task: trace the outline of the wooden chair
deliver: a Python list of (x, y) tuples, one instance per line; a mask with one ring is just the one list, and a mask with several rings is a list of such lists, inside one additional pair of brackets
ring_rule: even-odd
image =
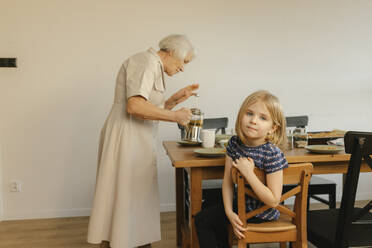
[(308, 233), (309, 241), (318, 247), (326, 248), (330, 247), (334, 248), (355, 247), (372, 247), (372, 214), (370, 211), (372, 208), (372, 200), (363, 208), (356, 208), (354, 207), (362, 159), (372, 168), (372, 160), (370, 156), (372, 153), (372, 132), (347, 132), (344, 139), (345, 147), (345, 152), (351, 154), (350, 160), (343, 191), (341, 205), (339, 209), (316, 210), (309, 211), (308, 216)]
[[(308, 210), (309, 208), (310, 198), (314, 199), (326, 205), (331, 209), (336, 207), (336, 183), (330, 180), (317, 176), (312, 176), (309, 184), (308, 195)], [(296, 116), (286, 117), (286, 127), (306, 127), (308, 124), (308, 116), (305, 115), (301, 116)], [(295, 187), (295, 185), (283, 185), (283, 193), (287, 192)], [(321, 197), (318, 195), (328, 195), (328, 200)]]
[[(243, 223), (244, 227), (248, 227), (248, 229), (244, 234), (246, 238), (238, 240), (238, 248), (245, 248), (246, 244), (261, 243), (266, 243), (279, 242), (281, 248), (286, 247), (286, 242), (293, 242), (294, 247), (307, 247), (306, 221), (307, 193), (313, 167), (311, 163), (304, 163), (302, 164), (292, 164), (283, 171), (283, 182), (289, 184), (296, 184), (297, 186), (291, 190), (283, 194), (281, 198), (281, 202), (295, 195), (295, 202), (292, 210), (285, 206), (280, 204), (275, 208), (279, 210), (281, 214), (279, 220), (270, 222), (266, 222), (257, 224), (253, 223), (247, 223), (247, 219), (253, 217), (271, 207), (265, 205), (251, 212), (246, 213), (246, 195), (259, 199), (250, 188), (246, 186), (246, 180), (234, 167), (232, 170), (232, 176), (233, 182), (237, 184), (238, 214)], [(265, 175), (263, 171), (255, 168), (255, 172), (261, 181), (265, 183)], [(231, 234), (230, 237), (230, 247), (234, 243), (233, 238), (236, 235)]]

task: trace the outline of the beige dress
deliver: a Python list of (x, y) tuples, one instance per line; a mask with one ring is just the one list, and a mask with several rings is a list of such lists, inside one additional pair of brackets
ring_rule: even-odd
[(139, 119), (127, 114), (126, 109), (126, 100), (132, 96), (140, 95), (156, 106), (163, 107), (164, 103), (164, 92), (165, 88), (162, 61), (153, 48), (135, 55), (126, 60), (121, 67), (117, 77), (114, 104), (101, 132), (98, 159), (98, 167), (94, 200), (88, 230), (88, 242), (96, 244), (104, 240), (111, 241), (111, 248), (130, 248), (161, 240), (160, 227), (160, 217), (156, 160), (155, 139), (158, 122)]

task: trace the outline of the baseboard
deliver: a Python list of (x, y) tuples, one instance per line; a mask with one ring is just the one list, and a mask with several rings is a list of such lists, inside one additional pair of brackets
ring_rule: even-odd
[[(358, 192), (357, 196), (356, 194), (356, 199), (354, 200), (358, 201), (372, 199), (372, 193), (370, 192)], [(336, 193), (336, 201), (339, 202), (341, 201), (342, 197), (342, 192), (340, 193)], [(325, 199), (327, 199), (327, 196), (324, 196)]]
[(176, 205), (173, 203), (169, 203), (167, 204), (160, 204), (160, 212), (175, 212), (176, 210)]
[[(88, 208), (82, 208), (80, 209), (72, 209), (50, 210), (35, 211), (25, 212), (12, 212), (8, 213), (4, 216), (0, 217), (0, 221), (3, 220), (15, 220), (34, 219), (55, 218), (68, 217), (72, 217), (89, 216), (92, 209)], [(160, 212), (171, 212), (176, 211), (176, 207), (175, 204), (161, 204), (160, 207)]]
[(27, 212), (13, 212), (7, 213), (3, 216), (3, 220), (14, 220), (35, 219), (55, 218), (68, 217), (72, 217), (89, 216), (90, 214), (91, 209), (89, 208), (83, 208), (79, 209), (71, 209), (49, 210), (33, 211)]
[[(372, 200), (372, 193), (370, 192), (362, 192), (358, 193), (356, 197), (356, 201), (361, 200)], [(341, 196), (340, 199), (341, 201)]]
[[(2, 215), (1, 208), (0, 206), (0, 221), (11, 220), (37, 219), (52, 218), (71, 217), (90, 216), (91, 208), (72, 209), (50, 210), (37, 211), (23, 212), (15, 212), (7, 213), (6, 215)], [(176, 212), (176, 205), (172, 203), (166, 204), (160, 204), (160, 212)], [(370, 193), (364, 192), (366, 193), (359, 193), (356, 200), (367, 200), (372, 198)], [(288, 199), (285, 204), (293, 204), (293, 199)], [(342, 199), (338, 199), (338, 201), (340, 200)]]
[[(370, 200), (372, 199), (372, 195), (371, 192), (362, 192), (357, 194), (355, 201), (359, 201)], [(342, 192), (336, 195), (336, 202), (341, 202), (342, 196)], [(310, 199), (310, 203), (314, 203), (316, 204), (320, 202), (314, 199)], [(321, 197), (325, 199), (326, 200), (328, 200), (328, 195), (318, 195)], [(288, 200), (289, 203), (293, 203), (295, 201), (290, 201), (291, 199)]]
[(3, 212), (2, 203), (0, 200), (0, 222), (4, 220)]
[[(1, 183), (1, 179), (0, 180), (0, 222), (4, 220), (4, 214), (3, 207), (2, 192)], [(1, 173), (0, 172), (0, 176), (1, 178)]]

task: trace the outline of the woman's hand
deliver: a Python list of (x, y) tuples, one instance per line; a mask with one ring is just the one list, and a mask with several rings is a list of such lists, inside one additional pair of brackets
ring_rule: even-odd
[(245, 235), (243, 234), (247, 229), (243, 227), (243, 223), (242, 222), (239, 218), (239, 216), (234, 212), (230, 212), (232, 213), (227, 214), (227, 216), (233, 228), (234, 234), (235, 234), (237, 238), (242, 239), (240, 238), (245, 238)]
[(178, 104), (183, 102), (189, 98), (191, 96), (196, 94), (197, 93), (193, 92), (199, 88), (199, 84), (192, 84), (183, 88), (171, 96), (165, 103), (165, 108), (170, 110)]
[(249, 157), (245, 158), (246, 157), (241, 157), (232, 162), (232, 165), (239, 170), (242, 175), (246, 177), (244, 178), (248, 178), (248, 176), (254, 174), (254, 169), (255, 167), (254, 160)]
[(186, 100), (191, 96), (196, 94), (197, 93), (193, 92), (199, 88), (199, 84), (194, 84), (187, 86), (176, 93), (178, 98), (179, 99), (176, 99), (177, 104), (178, 104)]
[(186, 108), (182, 108), (176, 111), (175, 112), (175, 116), (176, 122), (183, 126), (186, 126), (189, 122), (192, 116), (191, 110)]

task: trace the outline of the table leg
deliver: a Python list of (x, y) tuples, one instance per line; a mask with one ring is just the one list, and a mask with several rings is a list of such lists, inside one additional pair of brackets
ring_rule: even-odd
[[(346, 181), (346, 177), (347, 173), (343, 173), (342, 176), (342, 185), (344, 186)], [(343, 190), (343, 187), (342, 188)]]
[(191, 196), (190, 203), (190, 212), (189, 216), (192, 216), (189, 219), (190, 233), (191, 237), (190, 238), (191, 248), (199, 248), (199, 245), (195, 227), (194, 220), (195, 215), (201, 210), (202, 200), (202, 168), (191, 168), (190, 183), (190, 198)]
[(184, 169), (182, 168), (176, 168), (175, 176), (176, 192), (176, 231), (177, 235), (176, 239), (177, 243), (177, 246), (181, 246), (182, 240), (182, 238), (181, 231), (184, 218), (184, 174)]

